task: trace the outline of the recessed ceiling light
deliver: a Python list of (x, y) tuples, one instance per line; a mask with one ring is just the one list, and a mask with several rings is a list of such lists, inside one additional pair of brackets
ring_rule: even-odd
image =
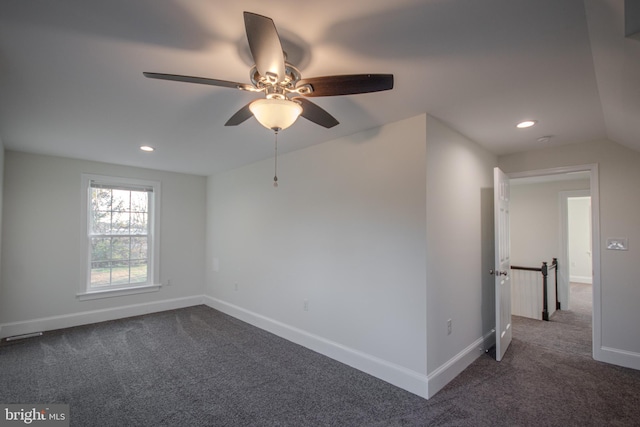
[(534, 120), (526, 120), (528, 121), (523, 121), (517, 124), (516, 127), (521, 129), (528, 128), (535, 125), (538, 122)]
[(145, 145), (141, 146), (140, 145), (140, 150), (147, 152), (153, 152), (155, 149), (153, 147)]
[(550, 142), (550, 141), (552, 137), (551, 135), (547, 135), (537, 138), (537, 141), (542, 143), (546, 143)]

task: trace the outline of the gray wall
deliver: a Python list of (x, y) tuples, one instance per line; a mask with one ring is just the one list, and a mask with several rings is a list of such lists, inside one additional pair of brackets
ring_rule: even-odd
[[(63, 158), (7, 151), (5, 157), (4, 206), (1, 296), (0, 309), (0, 324), (12, 324), (46, 318), (53, 320), (57, 317), (111, 309), (127, 305), (141, 304), (201, 294), (204, 281), (205, 221), (205, 198), (206, 178), (202, 177)], [(164, 283), (171, 278), (172, 286), (162, 288), (159, 292), (78, 302), (76, 297), (82, 278), (83, 266), (80, 261), (82, 248), (81, 211), (81, 173), (108, 175), (161, 181), (162, 189), (160, 252), (160, 278)]]
[[(492, 213), (492, 169), (498, 159), (430, 116), (423, 115), (280, 156), (279, 165), (280, 188), (272, 189), (273, 160), (264, 161), (208, 178), (208, 266), (207, 293), (215, 307), (426, 397), (434, 393), (479, 355), (483, 339), (493, 327), (492, 279), (480, 276), (491, 267), (493, 254)], [(446, 335), (446, 318), (454, 319), (454, 333)]]
[[(464, 351), (471, 343), (476, 343), (474, 351), (483, 347), (482, 339), (495, 327), (494, 280), (487, 272), (494, 267), (493, 168), (497, 163), (497, 157), (436, 119), (428, 116), (427, 127), (427, 300), (428, 371), (432, 373)], [(452, 320), (452, 333), (448, 336), (447, 319)]]
[[(252, 315), (248, 320), (255, 324), (262, 318), (269, 319), (272, 327), (282, 324), (303, 331), (298, 340), (313, 340), (317, 350), (326, 353), (348, 347), (348, 355), (360, 360), (364, 354), (391, 369), (390, 365), (399, 366), (418, 375), (426, 375), (425, 192), (425, 117), (421, 116), (279, 156), (279, 189), (272, 188), (273, 158), (211, 177), (208, 182), (209, 270), (206, 293), (218, 301), (222, 310), (238, 307)], [(331, 343), (328, 349), (319, 348), (327, 341)], [(308, 303), (308, 311), (303, 310), (305, 299)]]
[(589, 180), (580, 180), (560, 181), (518, 185), (517, 180), (513, 180), (511, 188), (511, 203), (510, 207), (511, 217), (511, 261), (513, 265), (533, 267), (539, 267), (543, 261), (551, 262), (552, 258), (561, 258), (561, 241), (560, 192), (572, 190), (589, 190)]

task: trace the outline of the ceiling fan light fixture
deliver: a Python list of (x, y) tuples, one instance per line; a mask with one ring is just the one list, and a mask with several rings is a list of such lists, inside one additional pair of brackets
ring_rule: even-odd
[(286, 99), (270, 98), (254, 100), (248, 107), (260, 124), (267, 128), (275, 131), (279, 131), (290, 127), (297, 119), (303, 111), (301, 105), (293, 101)]

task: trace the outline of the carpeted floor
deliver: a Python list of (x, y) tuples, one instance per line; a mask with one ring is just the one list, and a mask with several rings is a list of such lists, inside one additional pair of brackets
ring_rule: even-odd
[(514, 339), (502, 362), (498, 363), (488, 354), (482, 356), (434, 397), (428, 401), (349, 367), (248, 325), (205, 306), (189, 308), (46, 333), (43, 337), (5, 343), (0, 346), (0, 403), (70, 403), (72, 426), (533, 426), (631, 426), (640, 424), (640, 372), (593, 361), (578, 338), (553, 332), (555, 327), (572, 329), (574, 325), (553, 321), (541, 326), (554, 333), (551, 341), (540, 343), (540, 335), (526, 319), (514, 318)]
[(587, 357), (592, 356), (592, 292), (591, 285), (578, 283), (571, 283), (571, 296), (570, 301), (571, 305), (568, 309), (556, 311), (551, 317), (549, 322), (514, 316), (514, 336), (529, 343), (544, 348), (564, 352), (570, 352)]

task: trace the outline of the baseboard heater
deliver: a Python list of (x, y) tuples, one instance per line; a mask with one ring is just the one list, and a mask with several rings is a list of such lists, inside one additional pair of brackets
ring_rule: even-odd
[(9, 342), (10, 341), (18, 340), (23, 339), (35, 337), (44, 335), (43, 334), (43, 332), (34, 332), (36, 333), (31, 333), (19, 335), (17, 335), (5, 338), (5, 341)]

